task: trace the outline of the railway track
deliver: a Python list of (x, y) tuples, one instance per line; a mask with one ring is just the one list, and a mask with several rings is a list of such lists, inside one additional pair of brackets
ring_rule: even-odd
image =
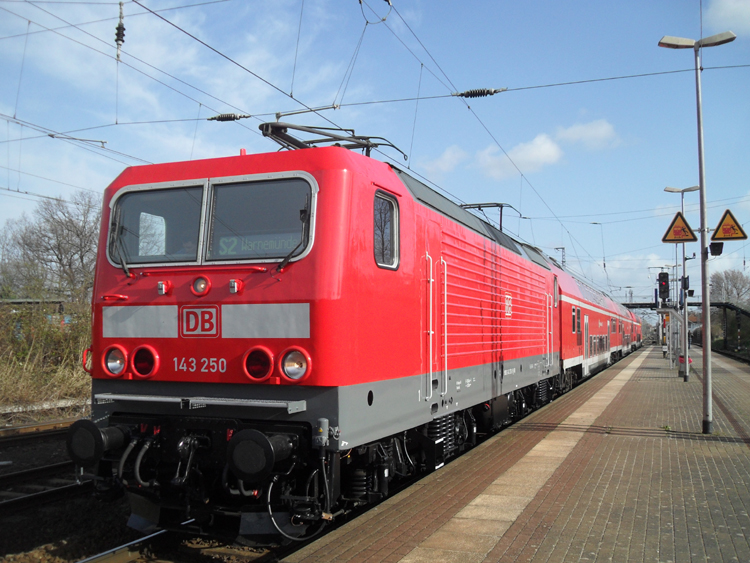
[(275, 562), (296, 550), (298, 546), (292, 546), (269, 548), (250, 548), (199, 538), (186, 539), (175, 531), (160, 530), (154, 533), (79, 561), (78, 563), (127, 563), (146, 560), (154, 562), (167, 563), (175, 561), (214, 561), (218, 558), (258, 563), (268, 563)]
[(0, 515), (6, 514), (90, 492), (93, 488), (93, 481), (81, 481), (76, 478), (74, 462), (67, 461), (6, 474), (0, 476)]
[(69, 419), (45, 423), (15, 426), (0, 428), (0, 447), (20, 445), (53, 438), (63, 438), (68, 428), (76, 419)]
[[(51, 502), (90, 492), (94, 483), (77, 479), (75, 464), (71, 461), (50, 462), (49, 463), (0, 475), (0, 515), (4, 515)], [(0, 428), (0, 451), (8, 450), (15, 453), (17, 447), (34, 452), (36, 445), (42, 448), (51, 441), (60, 441), (64, 439), (67, 429), (75, 420), (74, 419), (37, 424)], [(7, 468), (13, 461), (6, 461)]]

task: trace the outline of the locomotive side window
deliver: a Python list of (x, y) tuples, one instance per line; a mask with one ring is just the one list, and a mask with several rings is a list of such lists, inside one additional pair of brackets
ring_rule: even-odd
[(554, 280), (554, 307), (557, 308), (559, 304), (559, 292), (558, 279), (555, 275)]
[(117, 201), (112, 214), (109, 251), (110, 257), (116, 264), (132, 265), (136, 264), (196, 261), (200, 223), (203, 187), (192, 187), (130, 192), (121, 196)]
[(206, 259), (211, 261), (230, 260), (287, 260), (305, 252), (310, 237), (311, 187), (304, 179), (289, 179), (213, 185), (211, 211), (208, 229)]
[(377, 193), (374, 200), (374, 248), (375, 260), (378, 265), (385, 268), (393, 269), (397, 268), (399, 259), (398, 236), (398, 207), (395, 200), (381, 193)]

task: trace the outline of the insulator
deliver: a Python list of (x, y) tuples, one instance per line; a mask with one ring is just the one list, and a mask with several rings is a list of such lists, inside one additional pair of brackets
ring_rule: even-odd
[(121, 22), (120, 21), (116, 27), (116, 43), (120, 44), (120, 45), (124, 43), (125, 31), (125, 27), (123, 23)]
[(452, 93), (453, 96), (469, 98), (485, 97), (493, 95), (507, 90), (507, 88), (497, 89), (489, 89), (486, 88), (482, 89), (474, 89), (459, 93)]
[(231, 121), (235, 121), (237, 120), (252, 117), (249, 115), (240, 115), (233, 113), (228, 113), (224, 114), (220, 114), (209, 118), (206, 120), (212, 121), (210, 120), (224, 122)]

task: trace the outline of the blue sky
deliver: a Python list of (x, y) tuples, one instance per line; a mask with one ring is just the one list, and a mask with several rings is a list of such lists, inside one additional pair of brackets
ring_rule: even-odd
[[(393, 9), (382, 0), (269, 0), (140, 0), (142, 4), (213, 48), (215, 52), (132, 1), (124, 3), (125, 42), (118, 66), (114, 41), (118, 2), (0, 1), (0, 189), (0, 224), (33, 210), (39, 195), (68, 198), (79, 188), (101, 192), (127, 165), (162, 162), (277, 150), (277, 145), (259, 135), (258, 124), (281, 112), (338, 104), (338, 109), (319, 112), (328, 120), (361, 134), (385, 137), (410, 156), (408, 161), (386, 147), (381, 155), (431, 180), (460, 203), (499, 202), (514, 206), (504, 212), (504, 229), (558, 257), (563, 246), (569, 267), (622, 300), (631, 287), (636, 300), (652, 297), (658, 267), (674, 263), (674, 247), (660, 242), (679, 205), (679, 195), (664, 193), (664, 186), (687, 187), (698, 184), (695, 84), (692, 50), (659, 49), (657, 42), (664, 35), (700, 38), (731, 29), (739, 36), (733, 43), (703, 50), (703, 95), (708, 224), (713, 229), (727, 207), (750, 230), (750, 0), (524, 1), (393, 0)], [(743, 242), (726, 243), (724, 256), (711, 259), (711, 271), (742, 267), (750, 248)], [(465, 101), (449, 94), (476, 88), (509, 89), (493, 96)], [(687, 220), (695, 230), (699, 227), (698, 192), (685, 195)], [(206, 118), (227, 111), (255, 116), (236, 123), (207, 122)], [(331, 125), (313, 113), (283, 118), (296, 124)], [(699, 287), (699, 260), (688, 263), (693, 287)], [(699, 252), (699, 244), (691, 244), (687, 253)]]

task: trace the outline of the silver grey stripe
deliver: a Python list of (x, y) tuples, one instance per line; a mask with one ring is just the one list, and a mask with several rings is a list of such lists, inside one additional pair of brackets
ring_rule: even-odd
[(104, 307), (102, 312), (103, 332), (103, 337), (108, 338), (178, 338), (178, 306), (112, 306)]
[(310, 338), (310, 303), (296, 304), (292, 303), (280, 304), (222, 305), (222, 337), (227, 338)]
[(228, 398), (206, 397), (190, 397), (186, 398), (175, 396), (131, 395), (127, 395), (107, 393), (94, 394), (95, 404), (105, 404), (117, 401), (130, 402), (163, 403), (181, 404), (183, 408), (193, 409), (204, 408), (209, 405), (214, 406), (232, 406), (266, 408), (282, 408), (287, 410), (288, 414), (303, 412), (307, 409), (305, 400), (294, 400), (290, 401)]

